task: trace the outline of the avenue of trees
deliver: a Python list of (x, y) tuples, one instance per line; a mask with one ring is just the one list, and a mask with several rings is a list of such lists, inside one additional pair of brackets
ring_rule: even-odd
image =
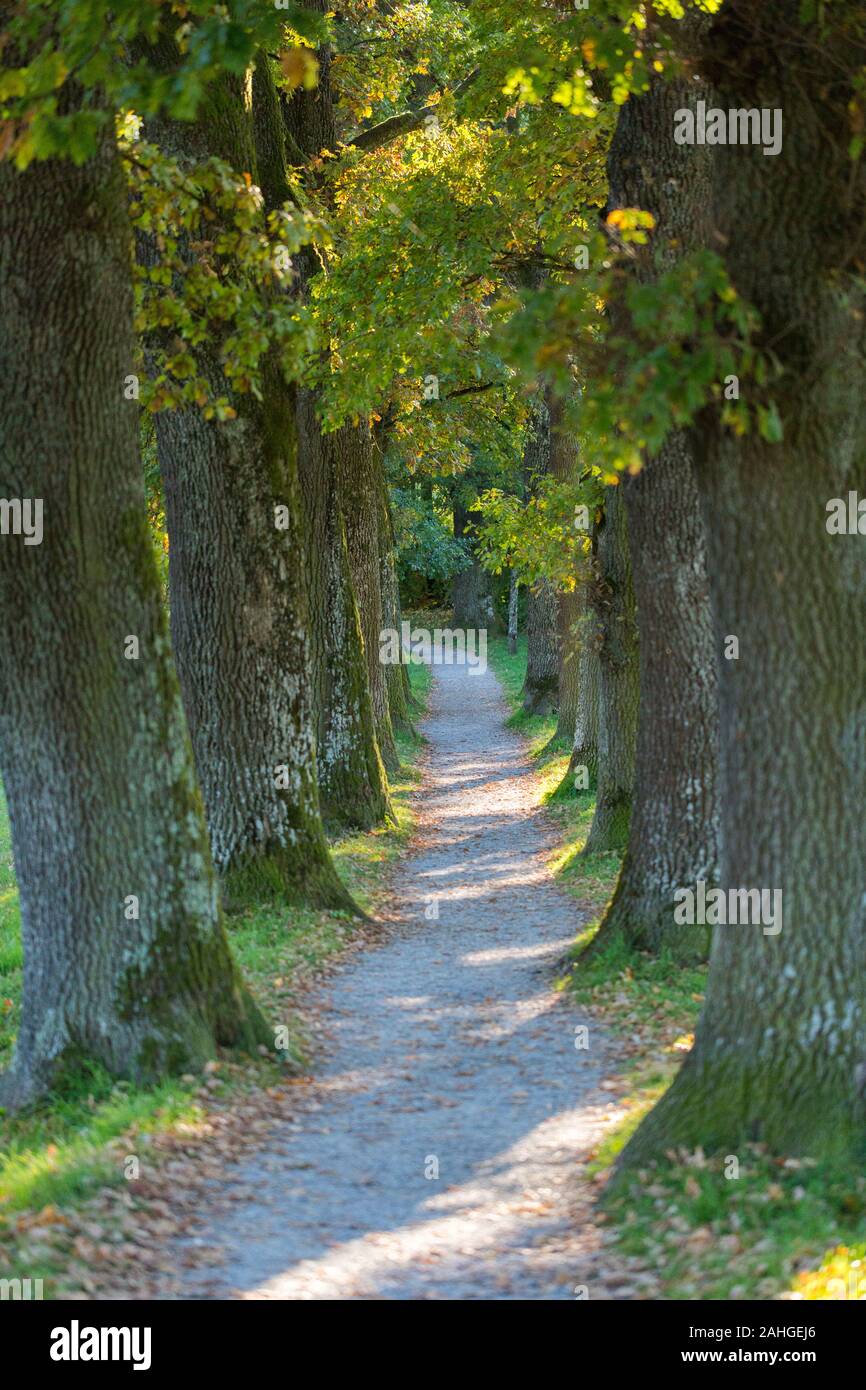
[[(623, 1154), (627, 1166), (684, 1145), (727, 1154), (746, 1140), (847, 1163), (866, 1150), (866, 250), (866, 0), (589, 0), (254, 1), (23, 0), (0, 7), (0, 754), (22, 909), (25, 999), (13, 1067), (0, 1081), (5, 1105), (41, 1098), (84, 1062), (142, 1081), (203, 1064), (219, 1046), (273, 1046), (273, 1033), (232, 961), (230, 913), (260, 899), (358, 913), (331, 861), (330, 837), (389, 822), (397, 739), (416, 714), (403, 667), (380, 660), (380, 632), (400, 628), (404, 609), (453, 605), (455, 627), (527, 636), (526, 710), (558, 713), (557, 739), (573, 752), (561, 795), (594, 788), (596, 809), (585, 852), (622, 851), (621, 878), (592, 946), (710, 961), (705, 1005), (691, 1054)], [(696, 886), (782, 896), (781, 923), (682, 922), (677, 895)], [(739, 141), (706, 130), (680, 143), (681, 111), (699, 109), (744, 118)], [(15, 525), (36, 498), (42, 513), (39, 544)], [(778, 149), (761, 138), (761, 112), (781, 121)]]

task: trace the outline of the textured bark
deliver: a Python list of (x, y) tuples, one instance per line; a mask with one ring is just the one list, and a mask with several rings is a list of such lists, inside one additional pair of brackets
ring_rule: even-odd
[[(353, 628), (353, 610), (360, 618), (367, 686), (366, 695), (360, 691), (357, 653), (352, 643), (345, 649), (329, 646), (328, 661), (346, 666), (330, 688), (340, 701), (326, 720), (353, 749), (354, 766), (349, 779), (355, 786), (350, 803), (343, 803), (328, 792), (331, 811), (341, 815), (343, 806), (364, 825), (369, 807), (380, 821), (391, 813), (381, 764), (393, 772), (400, 766), (391, 722), (386, 671), (379, 662), (382, 599), (379, 560), (379, 479), (376, 469), (380, 464), (368, 425), (345, 425), (332, 441), (322, 435), (315, 413), (307, 415), (307, 428), (300, 447), (311, 449), (311, 457), (301, 463), (301, 478), (310, 483), (319, 459), (331, 457), (345, 530), (351, 592), (344, 588), (345, 610), (338, 622), (347, 633)], [(319, 81), (315, 90), (297, 89), (282, 107), (289, 161), (311, 185), (319, 180), (318, 163), (321, 150), (336, 150), (338, 142), (334, 94), (331, 82), (332, 52), (329, 46), (318, 48)], [(318, 257), (306, 251), (296, 258), (304, 293), (319, 270)], [(327, 762), (326, 777), (340, 779), (335, 767), (341, 752), (335, 747), (321, 755)], [(314, 608), (322, 613), (328, 597), (322, 593), (310, 596)], [(329, 10), (325, 0), (311, 0), (307, 7), (323, 14)], [(357, 691), (356, 699), (342, 699), (342, 691)], [(368, 701), (373, 714), (372, 725), (367, 714)]]
[[(232, 964), (219, 910), (201, 803), (172, 658), (147, 522), (135, 404), (124, 399), (124, 381), (134, 364), (131, 246), (123, 175), (110, 137), (81, 168), (61, 159), (34, 163), (24, 174), (0, 163), (0, 494), (43, 499), (44, 539), (31, 547), (13, 535), (0, 538), (0, 750), (21, 900), (24, 970), (22, 1019), (12, 1071), (4, 1080), (4, 1102), (20, 1104), (55, 1085), (81, 1062), (102, 1064), (110, 1073), (145, 1080), (202, 1063), (222, 1043), (267, 1041), (267, 1033)], [(139, 639), (139, 659), (126, 658), (129, 636)]]
[(586, 788), (578, 786), (578, 790), (596, 788), (598, 773), (598, 740), (600, 685), (600, 664), (599, 660), (600, 640), (595, 609), (588, 601), (590, 579), (585, 579), (577, 590), (577, 599), (580, 612), (577, 654), (577, 698), (573, 744), (567, 772), (557, 791), (557, 796), (570, 795), (576, 788), (576, 776), (582, 768), (586, 770)]
[[(553, 740), (571, 744), (574, 738), (579, 695), (579, 663), (580, 625), (583, 608), (579, 588), (570, 590), (560, 589), (557, 594), (557, 647), (559, 660), (558, 679), (558, 720)], [(565, 424), (565, 399), (551, 390), (546, 394), (550, 419), (550, 471), (553, 478), (561, 483), (576, 481), (579, 463), (577, 441)]]
[(606, 495), (603, 521), (598, 529), (598, 576), (590, 585), (590, 601), (594, 609), (598, 633), (599, 689), (598, 766), (596, 809), (584, 853), (623, 849), (627, 844), (633, 791), (639, 699), (638, 635), (625, 511), (621, 487), (609, 487)]
[[(527, 668), (522, 694), (524, 712), (544, 715), (557, 708), (560, 664), (559, 643), (559, 606), (557, 593), (550, 580), (540, 579), (529, 588), (527, 599)], [(540, 479), (550, 472), (551, 424), (546, 391), (540, 391), (533, 401), (524, 446), (523, 466), (526, 496), (532, 495)]]
[(379, 520), (382, 494), (381, 461), (368, 424), (345, 426), (338, 461), (338, 474), (345, 518), (349, 559), (362, 630), (370, 691), (377, 740), (385, 766), (390, 772), (399, 769), (399, 760), (391, 721), (386, 667), (380, 660), (380, 634), (383, 627), (383, 611), (379, 546)]
[[(863, 536), (827, 534), (827, 501), (866, 491), (866, 363), (863, 292), (849, 259), (862, 231), (865, 194), (863, 167), (849, 163), (847, 106), (865, 56), (863, 42), (800, 24), (797, 3), (759, 4), (731, 0), (713, 23), (705, 48), (706, 69), (725, 106), (784, 109), (784, 149), (769, 159), (756, 146), (718, 148), (714, 155), (712, 216), (733, 282), (761, 313), (764, 334), (779, 355), (784, 374), (773, 389), (784, 428), (784, 443), (773, 447), (754, 433), (737, 438), (709, 411), (696, 434), (696, 474), (705, 517), (720, 687), (721, 885), (783, 891), (783, 927), (766, 936), (759, 925), (718, 926), (714, 933), (706, 1000), (693, 1048), (671, 1089), (635, 1134), (622, 1161), (639, 1164), (680, 1144), (726, 1154), (751, 1139), (775, 1151), (861, 1163), (866, 1147), (866, 944), (864, 938), (866, 759), (866, 573)], [(723, 641), (729, 633), (739, 638), (739, 659), (725, 659)]]
[[(307, 606), (293, 397), (274, 359), (265, 361), (260, 399), (230, 391), (221, 369), (218, 342), (209, 341), (196, 349), (197, 364), (215, 392), (228, 395), (238, 417), (230, 422), (207, 421), (196, 408), (160, 413), (156, 423), (158, 454), (165, 488), (172, 629), (179, 675), (207, 812), (213, 856), (229, 906), (270, 895), (351, 911), (354, 907), (332, 864), (319, 810), (311, 688)], [(254, 125), (243, 79), (225, 75), (213, 84), (195, 123), (157, 120), (149, 132), (154, 141), (184, 162), (216, 156), (257, 178)], [(177, 56), (171, 39), (151, 52), (158, 67), (170, 67)], [(289, 524), (277, 526), (276, 507), (285, 508)]]
[(635, 787), (628, 845), (616, 891), (591, 949), (599, 952), (615, 937), (624, 938), (634, 949), (669, 952), (680, 959), (704, 959), (708, 953), (710, 928), (674, 924), (674, 891), (700, 882), (717, 883), (719, 814), (717, 790), (718, 703), (713, 627), (709, 603), (704, 535), (690, 452), (682, 434), (676, 434), (638, 476), (624, 480), (623, 487), (640, 630), (640, 706), (635, 769)]
[(556, 590), (548, 580), (542, 578), (529, 588), (527, 598), (527, 669), (522, 695), (524, 712), (537, 715), (546, 715), (557, 709), (559, 680), (559, 605)]
[[(452, 581), (452, 601), (455, 627), (462, 630), (485, 631), (489, 634), (497, 630), (498, 625), (492, 596), (490, 575), (477, 560), (473, 559), (466, 569), (455, 575)], [(482, 520), (480, 513), (469, 511), (459, 503), (455, 503), (453, 513), (455, 538), (465, 538), (472, 546), (472, 527)]]
[[(590, 949), (597, 953), (618, 937), (637, 949), (670, 952), (682, 959), (707, 957), (710, 928), (674, 924), (674, 891), (701, 882), (716, 884), (718, 869), (717, 731), (718, 713), (715, 655), (702, 518), (688, 439), (681, 431), (671, 434), (655, 457), (645, 459), (642, 474), (622, 480), (640, 632), (640, 703), (634, 799), (628, 846), (615, 895)], [(649, 281), (683, 252), (708, 240), (706, 213), (709, 207), (711, 147), (678, 145), (670, 138), (675, 112), (699, 95), (713, 105), (712, 93), (689, 82), (654, 82), (648, 95), (629, 100), (621, 110), (608, 162), (610, 207), (641, 207), (653, 213), (656, 227), (649, 252), (636, 263), (639, 279)]]
[[(377, 437), (374, 442), (379, 458), (378, 476), (380, 485), (378, 513), (378, 537), (383, 628), (400, 633), (402, 616), (396, 563), (397, 547), (387, 485), (384, 472), (382, 443)], [(400, 664), (387, 664), (384, 669), (389, 710), (393, 726), (405, 733), (412, 733), (412, 728), (406, 683), (406, 667)]]
[(507, 637), (508, 641), (508, 650), (511, 655), (516, 654), (518, 631), (518, 611), (519, 587), (516, 577), (516, 573), (513, 569), (510, 573), (509, 588), (508, 621)]
[(299, 460), (304, 507), (314, 701), (317, 723), (317, 766), (323, 810), (328, 822), (367, 829), (389, 817), (391, 813), (385, 774), (376, 738), (362, 632), (352, 581), (337, 479), (339, 454), (350, 425), (330, 434), (322, 435), (313, 393), (303, 390), (298, 393)]

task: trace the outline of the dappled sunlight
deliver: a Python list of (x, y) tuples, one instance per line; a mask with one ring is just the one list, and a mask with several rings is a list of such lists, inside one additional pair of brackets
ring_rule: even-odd
[[(463, 1265), (468, 1260), (503, 1268), (503, 1285), (510, 1282), (506, 1273), (510, 1255), (526, 1275), (532, 1262), (544, 1265), (549, 1258), (559, 1262), (555, 1276), (564, 1282), (579, 1283), (580, 1270), (561, 1265), (561, 1204), (573, 1172), (576, 1138), (599, 1120), (598, 1108), (584, 1107), (564, 1110), (538, 1124), (508, 1148), (492, 1156), (470, 1180), (417, 1200), (414, 1218), (394, 1228), (377, 1228), (342, 1242), (313, 1259), (301, 1260), (241, 1294), (251, 1300), (375, 1296), (383, 1278), (398, 1276), (405, 1270), (431, 1267), (437, 1270), (440, 1278), (448, 1278), (449, 1266)], [(544, 1182), (526, 1186), (526, 1165), (540, 1150), (546, 1154), (550, 1165)]]
[(484, 966), (512, 960), (522, 960), (543, 959), (557, 955), (573, 945), (573, 937), (568, 936), (555, 941), (547, 941), (539, 944), (508, 948), (497, 948), (468, 954), (461, 957), (461, 963), (473, 966)]

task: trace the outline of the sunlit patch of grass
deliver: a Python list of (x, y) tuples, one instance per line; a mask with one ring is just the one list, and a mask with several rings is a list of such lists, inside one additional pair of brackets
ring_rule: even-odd
[(706, 1156), (700, 1151), (676, 1154), (665, 1164), (650, 1165), (636, 1172), (605, 1204), (616, 1248), (661, 1272), (664, 1297), (674, 1299), (714, 1299), (838, 1298), (866, 1296), (862, 1216), (866, 1207), (866, 1178), (857, 1174), (835, 1172), (808, 1159), (773, 1159), (759, 1145), (750, 1145), (739, 1155)]
[(6, 1116), (3, 1125), (3, 1146), (0, 1155), (0, 1233), (5, 1214), (30, 1207), (40, 1208), (49, 1203), (61, 1206), (90, 1195), (100, 1187), (119, 1178), (120, 1161), (109, 1145), (118, 1139), (171, 1131), (181, 1124), (192, 1125), (202, 1120), (203, 1111), (194, 1091), (202, 1084), (198, 1077), (186, 1082), (176, 1078), (149, 1089), (136, 1089), (128, 1083), (114, 1083), (97, 1068), (70, 1093), (15, 1116)]
[(520, 733), (528, 741), (530, 756), (545, 765), (568, 756), (569, 751), (561, 743), (553, 743), (557, 722), (556, 715), (535, 715), (524, 713), (521, 694), (525, 678), (527, 658), (527, 640), (524, 634), (518, 637), (515, 654), (509, 653), (507, 639), (502, 637), (489, 637), (488, 642), (488, 661), (502, 687), (506, 701), (512, 712), (505, 725)]

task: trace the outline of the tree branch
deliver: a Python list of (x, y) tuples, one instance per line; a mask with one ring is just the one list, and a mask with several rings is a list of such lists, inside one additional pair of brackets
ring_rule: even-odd
[[(397, 138), (421, 127), (429, 115), (435, 115), (438, 104), (428, 104), (393, 116), (358, 134), (346, 143), (348, 147), (368, 151), (377, 150)], [(459, 98), (478, 77), (480, 70), (476, 68), (462, 80), (453, 90), (454, 99)]]

